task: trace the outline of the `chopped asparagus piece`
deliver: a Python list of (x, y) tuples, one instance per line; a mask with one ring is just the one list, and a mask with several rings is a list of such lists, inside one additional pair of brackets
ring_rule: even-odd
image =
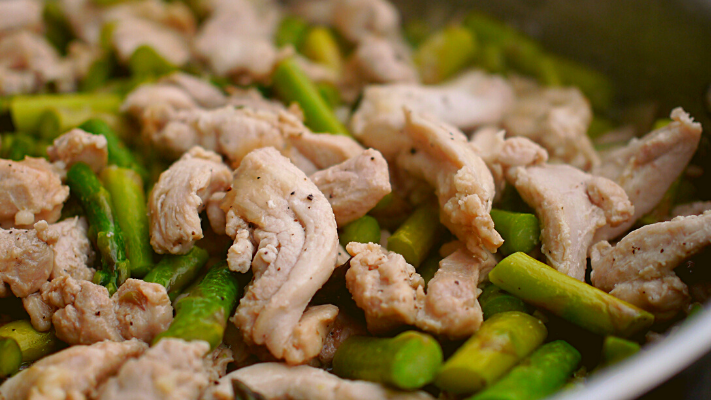
[(414, 55), (413, 59), (419, 70), (423, 83), (432, 84), (438, 83), (456, 74), (472, 62), (477, 52), (477, 44), (475, 36), (466, 28), (454, 25), (445, 28), (426, 39), (419, 47)]
[(209, 252), (195, 245), (189, 252), (183, 255), (166, 255), (161, 260), (143, 279), (147, 282), (151, 282), (160, 284), (166, 288), (171, 300), (175, 299), (187, 285), (197, 277), (201, 269), (209, 259)]
[(446, 230), (439, 220), (439, 208), (436, 201), (428, 201), (417, 208), (397, 230), (389, 237), (387, 246), (388, 250), (401, 254), (407, 262), (417, 268), (425, 259), (434, 245)]
[(32, 362), (52, 353), (59, 346), (59, 341), (56, 337), (53, 331), (45, 332), (40, 332), (34, 329), (29, 320), (17, 320), (0, 326), (0, 337), (14, 339), (18, 344), (22, 354), (22, 362)]
[(340, 243), (345, 247), (348, 243), (352, 242), (367, 243), (371, 242), (375, 243), (379, 243), (381, 234), (380, 227), (376, 219), (373, 217), (366, 215), (348, 224), (343, 228), (339, 237)]
[(500, 210), (492, 209), (490, 213), (496, 229), (504, 239), (504, 244), (499, 248), (504, 255), (512, 254), (520, 251), (526, 253), (533, 251), (540, 244), (540, 227), (539, 222), (535, 215), (526, 213), (518, 213)]

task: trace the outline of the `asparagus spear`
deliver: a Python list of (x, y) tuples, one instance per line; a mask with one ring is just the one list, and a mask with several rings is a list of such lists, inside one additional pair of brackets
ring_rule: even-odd
[(601, 362), (601, 366), (608, 366), (623, 360), (635, 354), (640, 351), (640, 344), (624, 339), (613, 336), (607, 336), (603, 342)]
[(177, 67), (168, 61), (154, 50), (151, 46), (146, 45), (142, 45), (136, 48), (129, 59), (128, 66), (131, 72), (132, 80), (140, 81), (165, 75), (177, 69)]
[(380, 226), (391, 231), (396, 230), (411, 214), (412, 209), (410, 204), (400, 196), (392, 192), (382, 198), (369, 212), (369, 214), (377, 219)]
[(14, 339), (19, 346), (22, 354), (22, 362), (31, 362), (39, 359), (53, 352), (60, 344), (53, 331), (45, 332), (39, 332), (32, 327), (30, 321), (26, 320), (17, 320), (0, 326), (0, 338), (9, 338)]
[(153, 268), (153, 251), (150, 244), (148, 215), (142, 179), (134, 170), (113, 166), (109, 166), (101, 171), (101, 179), (112, 200), (112, 204), (116, 219), (121, 231), (125, 232), (126, 248), (126, 254), (130, 263), (131, 277), (142, 278)]
[(72, 94), (55, 94), (24, 96), (17, 96), (13, 97), (10, 103), (10, 110), (13, 123), (17, 131), (28, 133), (34, 133), (38, 132), (40, 122), (40, 118), (45, 111), (52, 108), (59, 109), (70, 109), (75, 110), (89, 109), (96, 112), (117, 113), (122, 102), (121, 96), (109, 93), (74, 93)]
[(130, 275), (130, 264), (126, 257), (124, 239), (121, 229), (115, 222), (111, 196), (87, 164), (80, 162), (73, 165), (67, 173), (67, 182), (73, 195), (79, 199), (88, 218), (92, 234), (95, 238), (97, 246), (101, 255), (102, 269), (95, 274), (93, 282), (106, 286), (110, 294), (114, 293), (117, 289)]
[(540, 229), (539, 222), (535, 215), (526, 213), (518, 213), (492, 209), (490, 213), (495, 225), (495, 229), (500, 233), (504, 240), (504, 244), (499, 248), (504, 255), (512, 254), (519, 251), (526, 253), (532, 252), (540, 242)]
[(439, 268), (439, 263), (442, 259), (436, 251), (427, 257), (417, 269), (417, 271), (425, 282), (426, 286), (434, 276)]
[(565, 341), (559, 340), (544, 345), (532, 353), (530, 357), (524, 360), (504, 377), (483, 391), (469, 398), (468, 400), (535, 400), (544, 398), (554, 393), (561, 388), (576, 369), (581, 360), (581, 355), (577, 350)]
[(472, 62), (477, 52), (477, 46), (476, 37), (466, 28), (459, 26), (449, 26), (426, 39), (419, 47), (412, 58), (419, 70), (423, 83), (430, 84), (438, 83), (454, 75)]
[(439, 238), (446, 230), (439, 220), (439, 208), (436, 201), (429, 201), (419, 206), (395, 232), (389, 237), (387, 246), (388, 250), (401, 254), (407, 262), (417, 268), (423, 261)]
[(367, 243), (371, 242), (376, 243), (380, 242), (381, 231), (377, 220), (373, 217), (366, 215), (350, 223), (343, 227), (340, 235), (339, 236), (340, 243), (345, 247), (348, 243), (353, 242)]
[(58, 0), (45, 1), (42, 15), (43, 17), (45, 28), (45, 36), (50, 43), (62, 54), (66, 54), (66, 52), (68, 45), (74, 37), (70, 24), (64, 14), (63, 8)]
[(438, 342), (429, 335), (415, 331), (406, 331), (393, 338), (380, 338), (360, 336), (353, 336), (347, 339), (336, 351), (333, 361), (333, 371), (336, 375), (350, 379), (360, 379), (387, 384), (401, 389), (410, 390), (417, 389), (431, 382), (434, 378), (442, 363), (443, 357), (442, 350)]
[(339, 73), (342, 69), (342, 55), (337, 41), (330, 30), (324, 27), (314, 27), (307, 32), (301, 47), (302, 53), (307, 57), (316, 62), (326, 65), (334, 71)]
[(0, 158), (13, 160), (16, 161), (21, 161), (27, 156), (38, 157), (42, 157), (46, 156), (46, 150), (47, 144), (36, 139), (24, 133), (17, 133), (11, 134), (7, 133), (2, 135), (2, 147), (0, 151)]
[(350, 134), (346, 128), (338, 119), (329, 106), (323, 98), (314, 84), (305, 74), (292, 58), (287, 58), (278, 64), (273, 74), (273, 83), (274, 87), (283, 100), (287, 102), (297, 102), (303, 110), (305, 118), (306, 125), (316, 132), (324, 132), (349, 136)]
[(194, 246), (189, 252), (183, 255), (165, 255), (158, 264), (144, 277), (144, 281), (160, 284), (165, 287), (172, 302), (190, 282), (197, 277), (201, 268), (205, 265), (209, 257), (209, 253), (200, 247)]
[(484, 315), (484, 319), (486, 320), (498, 313), (509, 311), (529, 312), (524, 302), (520, 299), (507, 293), (497, 286), (493, 284), (487, 284), (484, 288), (478, 299)]
[(300, 48), (305, 39), (308, 28), (307, 22), (300, 18), (291, 16), (283, 18), (277, 30), (275, 37), (275, 42), (278, 47), (282, 47), (287, 45), (291, 45), (296, 49)]
[(522, 359), (542, 344), (547, 334), (546, 326), (539, 320), (525, 313), (514, 311), (498, 313), (484, 322), (478, 332), (464, 343), (442, 367), (434, 383), (441, 389), (458, 394), (463, 394), (475, 392), (497, 380)]
[(107, 139), (108, 155), (108, 163), (111, 165), (116, 165), (123, 168), (128, 168), (137, 172), (145, 181), (148, 177), (148, 172), (136, 159), (132, 152), (123, 144), (121, 140), (105, 121), (97, 118), (93, 118), (86, 121), (78, 127), (89, 133), (103, 136)]
[(596, 334), (628, 337), (649, 327), (654, 321), (653, 315), (630, 304), (614, 297), (600, 290), (561, 273), (523, 253), (518, 252), (505, 258), (489, 273), (489, 279), (496, 285), (529, 303), (549, 311)]
[(22, 362), (22, 354), (18, 344), (13, 338), (0, 338), (0, 378), (5, 378), (17, 373)]
[(237, 304), (243, 286), (238, 280), (238, 274), (229, 270), (226, 262), (221, 262), (210, 269), (200, 283), (194, 286), (187, 292), (186, 296), (179, 299), (175, 302), (174, 307), (176, 314), (174, 320), (166, 331), (158, 335), (154, 340), (154, 344), (163, 338), (168, 337), (180, 338), (186, 340), (203, 340), (209, 342), (212, 349), (216, 348), (222, 341), (227, 322)]
[(38, 129), (39, 137), (47, 141), (52, 141), (66, 131), (77, 126), (94, 114), (93, 110), (87, 107), (80, 108), (60, 107), (49, 107), (40, 114), (38, 121)]

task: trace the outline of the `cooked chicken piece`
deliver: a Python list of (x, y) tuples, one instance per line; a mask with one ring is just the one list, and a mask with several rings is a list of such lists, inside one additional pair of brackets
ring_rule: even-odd
[(313, 134), (295, 114), (285, 111), (274, 112), (229, 106), (212, 110), (193, 109), (176, 111), (165, 105), (158, 105), (147, 109), (143, 115), (143, 135), (159, 149), (170, 155), (176, 156), (183, 153), (192, 146), (199, 145), (224, 155), (236, 169), (242, 158), (252, 150), (269, 146), (274, 147), (300, 167), (309, 170), (326, 168), (344, 161), (362, 152), (363, 148), (351, 138), (339, 135), (325, 135)]
[(559, 165), (545, 164), (540, 166), (512, 168), (508, 174), (508, 182), (513, 184), (525, 202), (534, 209), (541, 223), (542, 251), (551, 266), (563, 273), (582, 281), (585, 277), (588, 249), (593, 243), (593, 236), (598, 229), (608, 224), (616, 226), (628, 220), (634, 214), (634, 209), (622, 188), (606, 178), (596, 177), (568, 165)]
[[(323, 366), (330, 366), (336, 351), (345, 340), (352, 336), (363, 336), (367, 335), (366, 327), (359, 321), (345, 313), (339, 313), (334, 322), (328, 335), (327, 335), (322, 349), (318, 356), (319, 363)], [(343, 251), (347, 256), (348, 254), (344, 249)]]
[(127, 339), (136, 338), (149, 342), (159, 333), (167, 329), (172, 321), (173, 310), (165, 288), (160, 285), (129, 278), (110, 299), (107, 288), (88, 281), (78, 280), (65, 276), (45, 284), (41, 289), (42, 301), (55, 310), (52, 319), (57, 335), (62, 340), (71, 344), (91, 344), (104, 340), (121, 341)]
[(349, 102), (355, 101), (365, 85), (371, 83), (382, 84), (393, 83), (416, 84), (419, 80), (419, 76), (409, 53), (409, 48), (399, 41), (371, 35), (362, 38), (346, 63), (343, 73), (343, 78), (339, 85), (340, 92), (343, 98)]
[(424, 280), (401, 255), (384, 250), (380, 245), (372, 243), (365, 244), (352, 242), (346, 248), (353, 257), (350, 261), (350, 267), (346, 275), (346, 285), (357, 305), (364, 310), (369, 331), (375, 334), (386, 333), (403, 325), (413, 325), (426, 331), (456, 339), (470, 336), (478, 330), (483, 320), (482, 312), (477, 299), (480, 293), (477, 286), (497, 263), (491, 254), (485, 261), (475, 257), (460, 244), (458, 249), (441, 261), (439, 269), (428, 285), (427, 293), (424, 292)]
[(227, 99), (221, 91), (209, 81), (181, 72), (175, 72), (164, 77), (159, 80), (159, 84), (169, 84), (178, 88), (191, 97), (200, 107), (209, 108), (216, 108), (226, 105)]
[(39, 32), (42, 28), (43, 24), (42, 16), (43, 6), (42, 2), (38, 0), (6, 0), (0, 2), (0, 37), (12, 31), (22, 29), (26, 29)]
[(166, 3), (154, 0), (131, 2), (117, 5), (106, 9), (102, 16), (103, 22), (113, 26), (110, 39), (119, 60), (126, 64), (134, 52), (138, 47), (147, 46), (151, 48), (163, 58), (170, 63), (177, 66), (181, 66), (188, 62), (191, 56), (191, 52), (188, 39), (194, 33), (196, 24), (190, 10), (184, 3)]
[(23, 30), (6, 35), (0, 39), (0, 84), (0, 94), (9, 95), (34, 92), (44, 88), (48, 83), (53, 83), (58, 91), (63, 92), (75, 90), (76, 79), (70, 62), (64, 62), (56, 50), (44, 37), (39, 34)]
[(303, 114), (300, 108), (296, 105), (287, 109), (281, 101), (267, 99), (256, 89), (252, 88), (246, 89), (232, 88), (227, 99), (227, 104), (231, 105), (237, 108), (248, 108), (257, 111), (264, 111), (276, 114), (283, 111), (289, 111), (303, 121)]
[(633, 139), (624, 147), (607, 154), (600, 167), (593, 170), (593, 174), (599, 175), (617, 182), (626, 192), (635, 208), (634, 216), (626, 223), (615, 227), (606, 227), (599, 230), (595, 237), (596, 241), (613, 239), (628, 230), (636, 220), (650, 212), (659, 202), (672, 184), (684, 170), (697, 149), (702, 131), (701, 125), (693, 121), (691, 117), (680, 108), (672, 110), (671, 117), (673, 122), (665, 127), (654, 131), (639, 139)]
[(352, 42), (359, 42), (365, 37), (369, 35), (384, 37), (394, 37), (400, 34), (400, 15), (396, 8), (387, 0), (312, 0), (297, 2), (291, 11), (316, 25), (331, 25), (348, 40)]
[(409, 84), (372, 85), (365, 88), (361, 102), (350, 123), (352, 133), (365, 145), (377, 149), (389, 160), (410, 144), (401, 131), (406, 123), (402, 110), (404, 106), (416, 113), (428, 113), (445, 122), (464, 130), (472, 129), (478, 126), (499, 123), (514, 102), (514, 93), (510, 86), (503, 78), (478, 71), (470, 71), (447, 83), (435, 86), (425, 86)]
[(711, 201), (699, 201), (697, 202), (687, 203), (674, 207), (671, 212), (671, 217), (686, 216), (699, 215), (711, 210)]
[(549, 153), (552, 160), (564, 162), (584, 170), (588, 170), (599, 165), (600, 161), (587, 134), (588, 128), (592, 119), (592, 110), (588, 101), (577, 88), (542, 88), (522, 93), (513, 107), (503, 120), (503, 125), (509, 136), (524, 136), (542, 145)]
[(505, 140), (505, 132), (495, 127), (485, 127), (478, 130), (474, 134), (469, 142), (476, 154), (482, 157), (492, 174), (495, 184), (495, 202), (499, 199), (506, 185), (506, 174), (509, 169), (519, 166), (526, 167), (545, 163), (548, 159), (548, 153), (539, 145), (524, 137), (512, 137)]
[(63, 399), (82, 400), (96, 397), (96, 388), (110, 377), (118, 372), (120, 367), (128, 360), (139, 356), (149, 347), (144, 343), (134, 340), (119, 343), (110, 341), (106, 341), (89, 346), (73, 346), (35, 362), (28, 368), (15, 375), (0, 386), (0, 398), (7, 400), (30, 400)]
[(173, 319), (173, 309), (165, 288), (161, 285), (136, 279), (129, 279), (121, 285), (111, 299), (116, 305), (115, 310), (120, 333), (125, 339), (134, 338), (150, 343), (154, 337), (168, 328)]
[(92, 344), (103, 340), (122, 341), (123, 338), (120, 333), (115, 311), (115, 303), (111, 301), (107, 289), (90, 281), (78, 280), (66, 276), (54, 280), (44, 285), (41, 291), (43, 301), (51, 307), (56, 310), (52, 317), (52, 323), (56, 331), (57, 337), (70, 344)]
[(54, 268), (54, 252), (51, 246), (56, 243), (57, 239), (56, 233), (50, 232), (46, 221), (40, 221), (34, 225), (34, 229), (28, 230), (20, 229), (0, 230), (0, 298), (9, 296), (10, 292), (20, 298), (25, 297), (37, 291), (48, 279)]
[(402, 392), (393, 390), (372, 382), (346, 380), (321, 369), (304, 365), (300, 366), (288, 366), (283, 364), (270, 362), (258, 364), (237, 370), (223, 377), (217, 386), (210, 387), (203, 396), (201, 400), (235, 400), (232, 384), (233, 379), (241, 382), (254, 391), (262, 395), (268, 400), (284, 399), (299, 400), (431, 400), (435, 399), (423, 391), (411, 392)]
[(203, 357), (209, 350), (209, 343), (202, 341), (189, 342), (179, 339), (166, 338), (160, 341), (154, 346), (146, 351), (138, 358), (127, 361), (121, 368), (116, 376), (111, 378), (99, 389), (98, 400), (126, 399), (141, 400), (157, 400), (161, 399), (182, 400), (195, 400), (209, 384), (207, 372), (203, 363)]
[(413, 176), (424, 180), (434, 187), (440, 206), (440, 221), (465, 244), (471, 253), (485, 260), (488, 255), (486, 251), (493, 252), (504, 242), (496, 230), (489, 214), (494, 196), (494, 183), (492, 175), (484, 162), (467, 143), (467, 137), (453, 126), (443, 123), (427, 115), (419, 115), (407, 110), (405, 114), (406, 122), (402, 135), (410, 141), (411, 145), (404, 149), (397, 158), (398, 165)]
[(49, 231), (59, 239), (51, 246), (54, 251), (54, 266), (50, 278), (51, 280), (63, 276), (69, 276), (78, 280), (92, 280), (95, 271), (92, 267), (95, 258), (95, 254), (91, 243), (88, 237), (88, 231), (89, 227), (86, 218), (82, 217), (74, 217), (49, 226)]
[(47, 148), (47, 153), (52, 162), (61, 161), (66, 169), (68, 169), (77, 162), (83, 162), (89, 165), (95, 173), (99, 173), (108, 163), (108, 152), (107, 141), (104, 136), (91, 134), (76, 128), (65, 133), (54, 140), (53, 145)]
[(263, 80), (271, 74), (273, 68), (282, 56), (273, 43), (272, 38), (279, 22), (280, 12), (273, 1), (261, 2), (245, 0), (218, 1), (211, 15), (203, 24), (194, 42), (194, 48), (197, 56), (205, 60), (213, 72), (220, 76), (226, 76), (242, 78), (246, 76), (247, 80)]
[(51, 224), (59, 219), (64, 201), (69, 197), (69, 187), (62, 185), (60, 176), (45, 159), (27, 157), (22, 161), (0, 160), (0, 227), (4, 228), (19, 227), (30, 227), (37, 221), (44, 220)]
[(203, 237), (199, 213), (206, 207), (206, 202), (215, 192), (224, 191), (229, 188), (231, 179), (231, 170), (223, 164), (219, 155), (195, 146), (161, 174), (159, 180), (154, 186), (150, 194), (148, 203), (149, 209), (151, 244), (156, 252), (160, 254), (185, 254), (191, 249), (195, 242)]
[(207, 372), (209, 382), (215, 383), (226, 374), (227, 370), (229, 364), (235, 361), (234, 352), (224, 341), (214, 350), (205, 356), (204, 361), (204, 366)]
[[(266, 346), (273, 356), (293, 364), (305, 362), (318, 355), (322, 346), (324, 329), (313, 329), (313, 327), (330, 324), (338, 313), (333, 306), (312, 307), (312, 312), (304, 311), (315, 292), (327, 281), (334, 269), (338, 245), (335, 217), (326, 198), (304, 174), (273, 148), (262, 148), (249, 153), (235, 172), (231, 190), (221, 204), (227, 218), (227, 234), (236, 240), (227, 257), (230, 269), (245, 273), (251, 267), (255, 277), (240, 302), (233, 320), (243, 333), (246, 342)], [(303, 330), (310, 325), (312, 330)]]
[(150, 83), (141, 85), (127, 95), (121, 107), (121, 111), (129, 114), (139, 120), (143, 117), (145, 111), (150, 107), (158, 105), (165, 108), (173, 110), (194, 109), (199, 107), (196, 99), (180, 87), (164, 83), (151, 84)]
[(119, 61), (125, 64), (129, 61), (135, 50), (142, 46), (147, 46), (151, 48), (169, 63), (176, 66), (182, 66), (190, 60), (191, 55), (188, 41), (178, 32), (158, 23), (146, 19), (136, 18), (122, 18), (108, 23), (114, 23), (111, 38), (112, 43)]
[(674, 218), (670, 221), (648, 225), (633, 231), (624, 237), (614, 247), (606, 241), (599, 242), (593, 246), (591, 253), (592, 272), (591, 277), (593, 285), (619, 298), (653, 313), (658, 320), (665, 320), (673, 317), (689, 303), (688, 287), (675, 275), (674, 270), (681, 262), (699, 252), (711, 243), (711, 211), (700, 215)]
[(22, 298), (23, 307), (29, 315), (32, 326), (38, 331), (43, 332), (50, 331), (52, 324), (51, 319), (55, 309), (43, 301), (42, 297), (40, 292), (36, 292), (26, 297)]
[(371, 209), (386, 195), (391, 191), (388, 168), (388, 164), (377, 150), (369, 149), (364, 151), (358, 156), (324, 170), (319, 171), (310, 176), (311, 180), (326, 197), (331, 205), (338, 226), (343, 226), (363, 216)]

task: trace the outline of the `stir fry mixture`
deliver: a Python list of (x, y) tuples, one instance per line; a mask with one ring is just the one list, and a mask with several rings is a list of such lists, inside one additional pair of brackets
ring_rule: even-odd
[(711, 239), (711, 203), (699, 201), (690, 182), (704, 172), (692, 163), (703, 129), (682, 107), (629, 118), (608, 76), (550, 52), (534, 40), (506, 24), (479, 13), (461, 15), (441, 28), (418, 21), (403, 23), (396, 8), (386, 0), (313, 0), (286, 2), (263, 0), (0, 0), (0, 156), (0, 400), (51, 399), (306, 399), (538, 399), (584, 384), (588, 376), (634, 354), (699, 309), (711, 292), (711, 278), (695, 267)]

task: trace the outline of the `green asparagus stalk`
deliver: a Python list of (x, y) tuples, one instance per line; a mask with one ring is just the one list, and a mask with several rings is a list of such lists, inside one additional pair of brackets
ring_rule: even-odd
[(613, 336), (607, 336), (603, 342), (601, 362), (601, 366), (609, 366), (625, 359), (639, 352), (640, 350), (640, 345), (635, 342)]
[(434, 245), (446, 230), (439, 220), (439, 208), (436, 201), (428, 201), (417, 208), (407, 220), (389, 237), (387, 246), (388, 250), (401, 254), (407, 262), (417, 268), (427, 256)]
[(53, 331), (43, 332), (36, 331), (28, 320), (17, 320), (0, 326), (0, 338), (9, 338), (14, 339), (19, 346), (22, 354), (22, 362), (32, 362), (52, 353), (59, 346), (59, 341), (56, 337)]
[(307, 32), (300, 50), (305, 56), (314, 61), (327, 66), (339, 74), (342, 69), (343, 57), (337, 41), (330, 30), (324, 27), (313, 27)]
[(150, 243), (148, 214), (146, 204), (146, 200), (141, 177), (134, 170), (113, 166), (108, 166), (101, 171), (101, 179), (104, 186), (111, 196), (113, 209), (115, 213), (116, 220), (124, 236), (126, 243), (126, 254), (130, 264), (132, 278), (142, 278), (153, 268), (153, 250)]
[(47, 141), (52, 141), (63, 133), (77, 126), (92, 116), (95, 112), (88, 107), (73, 109), (75, 108), (69, 108), (51, 107), (42, 112), (39, 118), (39, 124), (38, 129), (39, 137)]
[(189, 252), (183, 255), (165, 255), (158, 264), (144, 277), (144, 281), (160, 284), (165, 287), (172, 302), (180, 294), (185, 287), (197, 277), (201, 269), (209, 259), (209, 252), (195, 245)]
[(341, 102), (340, 94), (338, 90), (333, 84), (324, 82), (316, 84), (319, 93), (332, 110), (339, 106)]
[(22, 362), (22, 354), (18, 344), (13, 338), (0, 338), (0, 378), (5, 378), (13, 375), (19, 371), (19, 368)]
[(380, 227), (377, 221), (374, 217), (366, 215), (344, 226), (339, 236), (340, 243), (345, 247), (348, 243), (352, 242), (367, 243), (371, 242), (375, 243), (379, 243), (381, 234)]
[(308, 30), (308, 23), (299, 17), (287, 16), (281, 22), (277, 30), (275, 37), (275, 42), (278, 47), (283, 47), (291, 44), (295, 49), (299, 49), (304, 41)]
[(611, 120), (598, 116), (595, 116), (594, 115), (587, 132), (589, 137), (594, 140), (604, 134), (614, 129), (615, 125)]
[(529, 303), (544, 309), (592, 332), (601, 335), (611, 335), (628, 337), (649, 327), (654, 321), (653, 315), (630, 304), (614, 297), (600, 290), (561, 273), (523, 253), (516, 253), (503, 259), (489, 274), (489, 279), (496, 285)]
[(289, 102), (297, 102), (300, 106), (304, 113), (306, 125), (316, 132), (324, 132), (349, 136), (350, 134), (346, 128), (338, 119), (329, 106), (323, 98), (314, 84), (305, 74), (292, 58), (287, 58), (278, 64), (273, 74), (273, 85), (277, 92), (284, 101)]
[(412, 209), (411, 205), (404, 199), (400, 196), (392, 192), (385, 196), (378, 202), (374, 208), (369, 211), (369, 215), (375, 217), (378, 221), (380, 226), (391, 231), (395, 230), (411, 215)]
[(434, 378), (442, 363), (443, 357), (442, 350), (438, 342), (429, 335), (415, 331), (406, 331), (393, 338), (380, 338), (360, 336), (353, 336), (347, 339), (336, 351), (333, 361), (333, 372), (337, 375), (344, 378), (365, 380), (382, 383), (406, 390), (412, 390), (417, 389), (431, 382)]
[(68, 45), (74, 37), (70, 24), (65, 16), (61, 5), (58, 0), (51, 0), (44, 2), (43, 17), (45, 28), (45, 36), (50, 43), (62, 54), (66, 54)]
[(581, 360), (581, 355), (574, 347), (561, 339), (544, 345), (532, 353), (530, 357), (524, 360), (504, 377), (483, 391), (469, 398), (468, 400), (535, 400), (545, 398), (559, 390), (566, 382), (569, 377), (574, 373)]
[(464, 343), (442, 367), (435, 383), (440, 389), (459, 394), (471, 393), (479, 390), (497, 380), (521, 360), (542, 344), (547, 335), (546, 327), (540, 320), (522, 312), (511, 311), (497, 314), (484, 322), (478, 332)]
[(103, 136), (107, 139), (108, 155), (108, 161), (110, 165), (115, 165), (119, 167), (132, 169), (138, 173), (144, 181), (149, 177), (147, 171), (137, 160), (131, 151), (123, 144), (121, 140), (105, 121), (97, 118), (93, 118), (86, 121), (78, 127), (89, 133)]
[(37, 133), (40, 125), (40, 118), (44, 112), (50, 109), (71, 109), (75, 111), (84, 109), (88, 109), (96, 112), (117, 113), (122, 102), (121, 96), (108, 93), (75, 93), (71, 94), (54, 94), (23, 96), (16, 96), (12, 98), (10, 105), (10, 110), (13, 123), (17, 131), (28, 133)]
[(480, 305), (482, 309), (485, 321), (494, 315), (502, 312), (513, 311), (528, 312), (528, 309), (525, 303), (520, 299), (510, 294), (493, 284), (486, 284), (478, 299)]
[(106, 86), (110, 78), (113, 74), (117, 67), (117, 61), (113, 52), (105, 51), (102, 55), (92, 63), (85, 77), (80, 82), (79, 87), (81, 91), (90, 92)]
[(2, 135), (2, 147), (0, 151), (0, 158), (13, 160), (16, 161), (22, 161), (26, 156), (37, 157), (46, 157), (46, 150), (47, 144), (36, 139), (24, 133), (15, 133), (13, 134), (7, 133)]
[(96, 241), (97, 246), (101, 255), (102, 269), (95, 274), (93, 282), (106, 286), (110, 294), (114, 293), (117, 289), (130, 275), (130, 263), (126, 257), (124, 240), (122, 232), (115, 220), (111, 196), (87, 164), (80, 162), (73, 165), (67, 173), (67, 182), (73, 195), (79, 199), (88, 218), (92, 234)]
[(413, 60), (418, 67), (423, 83), (428, 84), (438, 83), (454, 75), (470, 64), (476, 55), (477, 51), (476, 37), (466, 28), (459, 26), (450, 26), (431, 36), (422, 43), (413, 56)]
[(154, 339), (154, 344), (166, 337), (172, 337), (187, 340), (203, 340), (209, 342), (212, 349), (216, 348), (222, 341), (227, 322), (237, 304), (243, 286), (238, 279), (238, 274), (229, 270), (226, 262), (221, 262), (210, 269), (200, 283), (190, 288), (185, 296), (177, 300), (174, 305), (176, 315), (169, 328)]
[(565, 86), (574, 86), (580, 89), (590, 102), (594, 109), (598, 111), (604, 111), (609, 110), (612, 104), (615, 93), (613, 84), (607, 76), (584, 65), (568, 59), (548, 54), (545, 58), (549, 59), (552, 63), (559, 77), (561, 84)]
[(429, 38), (432, 33), (432, 30), (429, 24), (425, 21), (421, 19), (411, 19), (404, 24), (403, 28), (403, 32), (406, 40), (413, 48), (417, 48)]
[(494, 221), (495, 229), (500, 233), (504, 240), (504, 244), (500, 247), (501, 252), (505, 255), (521, 252), (528, 253), (534, 250), (540, 244), (540, 229), (539, 222), (535, 215), (526, 213), (518, 213), (494, 209), (492, 209), (490, 213), (492, 220)]
[(131, 73), (132, 79), (139, 81), (162, 76), (176, 70), (176, 66), (166, 60), (151, 47), (147, 45), (142, 45), (135, 49), (128, 61), (128, 66)]

